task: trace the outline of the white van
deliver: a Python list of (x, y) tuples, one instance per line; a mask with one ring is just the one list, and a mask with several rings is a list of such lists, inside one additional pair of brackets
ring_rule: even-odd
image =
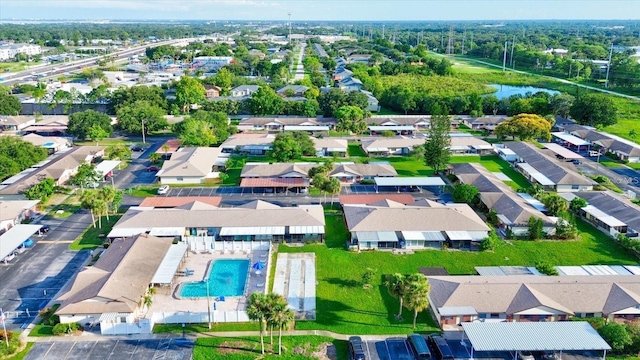
[(590, 150), (589, 152), (589, 156), (592, 157), (597, 157), (601, 154), (600, 153), (599, 151)]

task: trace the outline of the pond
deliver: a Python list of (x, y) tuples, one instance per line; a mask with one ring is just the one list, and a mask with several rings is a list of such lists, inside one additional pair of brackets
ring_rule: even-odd
[(551, 95), (558, 94), (560, 92), (544, 88), (541, 88), (529, 86), (513, 86), (497, 84), (490, 84), (489, 86), (497, 89), (497, 92), (491, 93), (499, 99), (507, 98), (513, 95), (525, 95), (528, 93), (534, 94), (538, 92), (545, 92)]

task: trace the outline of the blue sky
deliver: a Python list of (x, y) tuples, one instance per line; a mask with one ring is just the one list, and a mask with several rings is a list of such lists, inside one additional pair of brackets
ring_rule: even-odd
[(292, 12), (292, 21), (311, 20), (447, 20), (498, 20), (549, 19), (640, 19), (640, 0), (634, 0), (0, 0), (0, 19), (193, 19), (216, 20), (282, 20), (287, 18), (287, 13)]

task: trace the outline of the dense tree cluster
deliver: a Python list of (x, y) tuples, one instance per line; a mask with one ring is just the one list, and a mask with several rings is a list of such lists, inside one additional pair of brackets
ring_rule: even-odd
[(111, 119), (108, 115), (92, 110), (85, 110), (87, 111), (73, 113), (69, 117), (67, 132), (82, 141), (88, 138), (94, 140), (111, 136), (113, 129), (111, 123)]
[(43, 160), (47, 157), (47, 150), (41, 146), (36, 146), (17, 137), (3, 136), (0, 139), (0, 180), (3, 180), (20, 172)]
[(519, 114), (499, 124), (495, 129), (495, 134), (500, 138), (504, 138), (508, 136), (524, 141), (529, 140), (542, 139), (548, 142), (551, 138), (551, 131), (552, 123), (548, 120), (536, 114), (526, 114)]
[(286, 132), (278, 134), (272, 145), (272, 149), (269, 155), (278, 162), (288, 162), (294, 160), (299, 159), (303, 156), (311, 156), (315, 155), (315, 147), (313, 142), (306, 132), (297, 132)]
[(225, 113), (219, 112), (214, 112), (199, 110), (194, 113), (183, 121), (172, 125), (173, 132), (177, 134), (183, 145), (188, 146), (210, 146), (224, 142), (230, 135), (238, 131), (234, 126), (229, 125), (228, 117)]

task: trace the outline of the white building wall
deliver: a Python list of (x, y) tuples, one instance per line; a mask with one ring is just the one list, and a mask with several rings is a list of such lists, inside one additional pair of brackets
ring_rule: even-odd
[(102, 314), (80, 314), (76, 315), (59, 315), (60, 323), (66, 324), (71, 323), (77, 323), (84, 326), (84, 324), (89, 323), (97, 322), (101, 315)]
[(161, 176), (160, 179), (160, 183), (163, 184), (199, 184), (204, 183), (204, 177), (175, 177)]

